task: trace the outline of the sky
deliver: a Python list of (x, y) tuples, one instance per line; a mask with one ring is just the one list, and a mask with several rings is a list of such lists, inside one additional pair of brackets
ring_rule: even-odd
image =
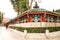
[[(11, 4), (10, 0), (0, 0), (0, 11), (4, 13), (4, 18), (10, 18), (11, 19), (17, 16), (17, 13), (14, 11), (14, 9), (13, 9), (13, 5)], [(38, 0), (36, 0), (38, 2), (38, 5), (40, 6), (40, 8), (43, 8), (52, 11), (54, 9), (56, 10), (56, 9), (60, 9), (60, 0), (41, 0), (41, 1), (40, 0), (38, 1)], [(34, 6), (34, 1), (32, 6)], [(40, 1), (40, 2), (39, 1)]]
[(10, 0), (0, 0), (0, 10), (3, 14), (4, 12), (4, 18), (8, 18), (11, 19), (16, 17), (17, 15), (18, 14), (14, 11), (12, 3), (11, 4)]
[[(53, 9), (57, 10), (55, 9), (60, 9), (60, 0), (38, 0), (40, 1), (37, 0), (39, 7), (42, 8), (52, 11)], [(32, 6), (34, 6), (34, 1), (33, 4)]]

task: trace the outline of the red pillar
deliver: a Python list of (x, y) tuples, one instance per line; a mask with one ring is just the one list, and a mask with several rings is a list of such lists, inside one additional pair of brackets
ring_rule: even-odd
[(42, 15), (42, 22), (46, 22), (44, 15)]
[(27, 21), (30, 22), (31, 22), (31, 17), (28, 17)]

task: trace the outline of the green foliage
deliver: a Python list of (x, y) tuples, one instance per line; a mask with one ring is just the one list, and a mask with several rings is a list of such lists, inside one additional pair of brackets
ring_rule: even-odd
[(20, 0), (20, 6), (22, 10), (22, 11), (26, 11), (27, 9), (26, 4), (26, 0)]
[(60, 14), (60, 9), (53, 11), (56, 12), (58, 14)]
[(27, 10), (28, 8), (26, 6), (26, 0), (11, 0), (11, 1), (16, 12), (18, 12), (19, 15), (19, 12), (23, 12)]
[(31, 28), (19, 27), (15, 27), (11, 26), (10, 28), (11, 28), (24, 32), (25, 28), (26, 29), (28, 33), (45, 33), (46, 28), (47, 29), (51, 32), (58, 31), (60, 31), (60, 27), (47, 27), (49, 28), (43, 27), (37, 27)]
[(2, 23), (3, 15), (0, 11), (0, 25)]

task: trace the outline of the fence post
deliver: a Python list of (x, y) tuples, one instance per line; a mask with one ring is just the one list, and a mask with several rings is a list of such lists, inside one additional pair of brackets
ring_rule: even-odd
[(27, 38), (27, 30), (24, 30), (24, 38)]
[(45, 32), (46, 38), (50, 38), (49, 30), (47, 28)]

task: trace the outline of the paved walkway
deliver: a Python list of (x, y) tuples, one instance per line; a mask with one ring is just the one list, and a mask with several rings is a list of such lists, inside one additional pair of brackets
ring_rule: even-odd
[(42, 38), (44, 37), (40, 38), (26, 38), (24, 37), (24, 33), (10, 28), (6, 29), (5, 27), (0, 27), (0, 40), (60, 40), (60, 34), (58, 37), (52, 38), (46, 39), (48, 38)]
[(20, 32), (19, 34), (19, 32), (9, 28), (7, 29), (4, 27), (0, 27), (0, 40), (22, 40), (23, 39), (22, 35), (23, 36), (22, 34), (24, 33)]

